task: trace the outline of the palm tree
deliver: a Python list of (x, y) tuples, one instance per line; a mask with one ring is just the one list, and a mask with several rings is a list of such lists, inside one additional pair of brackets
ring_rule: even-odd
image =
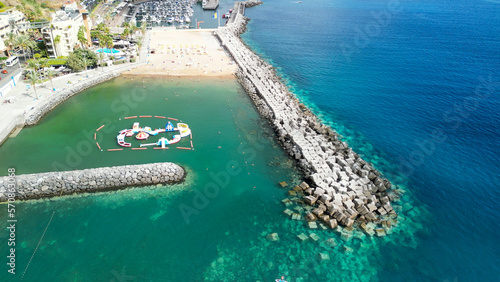
[(90, 59), (86, 58), (85, 55), (84, 56), (81, 60), (82, 64), (83, 63), (85, 70), (86, 77), (88, 77), (87, 71), (87, 67), (90, 62), (91, 62)]
[(34, 51), (33, 51), (37, 46), (36, 42), (30, 38), (27, 43), (27, 48), (31, 49), (30, 50), (31, 57), (33, 58)]
[(97, 31), (98, 29), (101, 33), (108, 34), (109, 32), (109, 27), (107, 27), (107, 25), (103, 23), (99, 23), (97, 27)]
[(130, 30), (127, 28), (125, 28), (123, 32), (120, 36), (122, 40), (127, 39), (130, 34)]
[(31, 59), (27, 61), (27, 66), (26, 68), (32, 71), (31, 72), (31, 73), (36, 72), (38, 71), (40, 64), (39, 60)]
[(100, 52), (102, 53), (98, 53), (97, 55), (101, 66), (102, 73), (103, 72), (104, 64), (103, 65), (104, 57), (105, 57), (104, 53)]
[(59, 44), (61, 40), (61, 36), (59, 35), (57, 35), (54, 39), (54, 41), (53, 39), (56, 49), (56, 57), (58, 57), (59, 53)]
[(45, 72), (49, 79), (51, 83), (52, 90), (55, 91), (55, 88), (53, 86), (52, 77), (54, 77), (56, 73), (53, 69), (47, 69), (49, 70), (45, 70), (47, 71)]
[(144, 25), (141, 25), (141, 32), (143, 36), (144, 36), (144, 35), (146, 32), (146, 27), (147, 29), (146, 24), (142, 24)]
[(12, 49), (17, 47), (17, 37), (14, 33), (10, 32), (11, 33), (7, 33), (6, 38), (4, 41), (4, 44), (9, 47), (9, 50), (13, 50)]
[(88, 44), (88, 41), (86, 35), (86, 30), (85, 26), (81, 25), (78, 31), (77, 38), (80, 43), (82, 47), (82, 48), (86, 48)]
[[(42, 59), (38, 59), (38, 62), (39, 68), (44, 70), (45, 72), (45, 68), (51, 67), (50, 66), (50, 65), (48, 61), (48, 59), (40, 58)], [(42, 79), (42, 86), (44, 86), (44, 82)]]
[(27, 49), (30, 43), (29, 44), (30, 39), (28, 35), (24, 35), (24, 34), (16, 37), (16, 41), (14, 45), (20, 46), (23, 51), (23, 57), (26, 62), (25, 49), (25, 48)]
[(37, 72), (35, 71), (27, 74), (28, 79), (34, 90), (35, 94), (35, 100), (38, 96), (36, 90), (36, 84), (39, 79), (39, 76)]
[(137, 51), (140, 56), (141, 48), (143, 43), (142, 42), (142, 38), (136, 43), (138, 50), (139, 51)]

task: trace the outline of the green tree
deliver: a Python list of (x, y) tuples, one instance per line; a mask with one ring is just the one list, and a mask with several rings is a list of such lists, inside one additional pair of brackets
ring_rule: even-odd
[(99, 62), (101, 66), (101, 70), (103, 73), (104, 64), (104, 60), (105, 56), (104, 53), (100, 52), (102, 53), (98, 53), (97, 56), (99, 60)]
[(72, 70), (77, 71), (84, 69), (87, 67), (92, 66), (96, 66), (97, 62), (97, 57), (95, 53), (87, 49), (77, 49), (69, 55), (66, 63)]
[(40, 67), (40, 62), (38, 60), (34, 59), (31, 59), (27, 61), (26, 69), (30, 70), (30, 72), (37, 72)]
[(23, 57), (26, 61), (26, 54), (25, 50), (27, 50), (28, 49), (30, 44), (29, 42), (31, 41), (29, 36), (24, 34), (23, 34), (16, 37), (15, 45), (22, 48), (23, 53)]
[(9, 47), (9, 50), (11, 50), (17, 47), (17, 35), (11, 32), (6, 34), (6, 39), (4, 40), (4, 44)]
[(50, 81), (52, 90), (55, 91), (55, 87), (54, 89), (52, 79), (55, 76), (56, 72), (52, 69), (48, 68), (50, 69), (45, 70), (47, 71), (45, 72)]
[(88, 44), (88, 42), (86, 34), (86, 29), (84, 25), (81, 25), (78, 31), (77, 38), (80, 43), (82, 47), (83, 48), (87, 48)]
[(39, 75), (38, 72), (34, 71), (27, 74), (27, 77), (34, 90), (35, 94), (35, 98), (37, 98), (36, 85), (39, 79)]
[(87, 71), (87, 67), (89, 64), (90, 62), (91, 64), (91, 60), (85, 56), (84, 55), (82, 59), (81, 57), (81, 61), (84, 67), (85, 71), (86, 77), (88, 77)]
[[(39, 70), (41, 69), (46, 70), (44, 69), (50, 67), (50, 65), (48, 59), (44, 58), (41, 58), (37, 60), (37, 62), (38, 60)], [(40, 73), (40, 74), (42, 77), (43, 78), (43, 76), (42, 74), (46, 73), (45, 72), (44, 70), (44, 73)], [(43, 87), (44, 83), (42, 79), (42, 85)]]
[(123, 32), (121, 33), (123, 34), (120, 34), (121, 39), (124, 40), (122, 39), (127, 39), (130, 34), (130, 30), (127, 28), (125, 28)]
[(141, 48), (143, 44), (142, 42), (142, 38), (139, 38), (139, 41), (136, 43), (137, 49), (138, 54), (140, 54)]
[(44, 41), (40, 41), (36, 43), (37, 45), (35, 49), (36, 50), (37, 50), (42, 57), (48, 57), (48, 53), (46, 45)]
[(54, 39), (53, 41), (55, 45), (56, 52), (56, 56), (57, 58), (60, 54), (59, 49), (59, 44), (61, 40), (61, 36), (59, 35), (57, 35)]
[(101, 33), (108, 34), (109, 32), (109, 28), (106, 24), (102, 23), (99, 23), (97, 27), (97, 30), (101, 32)]

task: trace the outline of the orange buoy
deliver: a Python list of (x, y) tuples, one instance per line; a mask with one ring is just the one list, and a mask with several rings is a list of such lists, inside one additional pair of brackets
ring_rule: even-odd
[(122, 149), (107, 149), (107, 151), (120, 151), (124, 149)]
[(154, 147), (154, 149), (169, 149), (169, 147), (161, 148), (163, 147)]
[(96, 140), (96, 133), (94, 133), (94, 140)]
[(145, 150), (148, 148), (130, 148), (133, 150)]
[(102, 150), (98, 142), (96, 142), (97, 147), (101, 150)]
[(182, 147), (175, 147), (178, 149), (191, 150), (192, 150), (192, 148)]
[(138, 117), (142, 118), (150, 118), (153, 116), (149, 115), (145, 115), (141, 116)]
[(106, 125), (102, 125), (102, 126), (95, 130), (98, 131), (104, 127)]
[(176, 121), (178, 121), (178, 119), (168, 117), (168, 119)]
[(154, 116), (155, 118), (159, 118), (166, 119), (166, 117), (162, 116)]
[(191, 148), (193, 148), (193, 143), (191, 139), (190, 144), (191, 142)]
[(137, 118), (137, 116), (132, 116), (128, 117), (124, 117), (124, 119), (128, 119)]

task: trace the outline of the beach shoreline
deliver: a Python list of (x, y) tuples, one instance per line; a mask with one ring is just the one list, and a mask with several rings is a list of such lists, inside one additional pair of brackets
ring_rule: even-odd
[[(397, 215), (391, 205), (393, 195), (389, 194), (391, 183), (343, 142), (335, 131), (325, 125), (289, 91), (271, 65), (263, 60), (256, 54), (241, 40), (240, 35), (245, 31), (248, 20), (241, 12), (235, 12), (233, 22), (214, 31), (197, 31), (157, 30), (148, 32), (155, 37), (147, 41), (147, 55), (143, 51), (142, 62), (133, 69), (127, 68), (118, 73), (110, 73), (115, 76), (167, 78), (176, 76), (191, 79), (236, 78), (252, 100), (260, 115), (268, 120), (276, 133), (276, 137), (284, 149), (296, 163), (307, 182), (293, 188), (289, 193), (299, 195), (312, 210), (305, 216), (313, 226), (317, 220), (331, 229), (339, 226), (352, 227), (357, 221), (368, 234), (383, 236), (390, 231), (390, 226), (397, 224)], [(54, 99), (57, 103), (50, 104), (25, 115), (25, 125), (32, 125), (61, 102), (85, 89), (93, 86), (93, 82), (88, 82), (68, 95)], [(175, 39), (176, 44), (164, 44)], [(153, 51), (151, 46), (156, 46), (158, 50)], [(192, 62), (189, 66), (184, 62)]]

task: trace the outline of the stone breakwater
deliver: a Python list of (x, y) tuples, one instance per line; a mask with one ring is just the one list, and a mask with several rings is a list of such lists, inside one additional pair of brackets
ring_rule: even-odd
[[(35, 107), (30, 111), (25, 114), (25, 125), (30, 126), (35, 124), (45, 115), (57, 106), (66, 100), (74, 95), (94, 86), (112, 79), (117, 77), (121, 75), (121, 71), (115, 71), (111, 72), (108, 72), (93, 76), (77, 84), (73, 85), (73, 87), (70, 83), (70, 87), (52, 95), (44, 97), (43, 102)], [(129, 66), (125, 69), (131, 68), (133, 66)]]
[[(335, 131), (321, 123), (316, 116), (292, 95), (270, 65), (255, 54), (238, 37), (245, 30), (248, 19), (241, 14), (237, 14), (234, 22), (218, 29), (215, 33), (223, 46), (239, 66), (237, 76), (263, 117), (269, 120), (277, 134), (278, 139), (290, 156), (294, 158), (307, 179), (308, 184), (304, 182), (290, 191), (291, 195), (295, 193), (302, 195), (302, 201), (311, 207), (305, 217), (311, 222), (318, 220), (330, 228), (340, 226), (351, 227), (356, 221), (368, 234), (374, 234), (374, 229), (379, 224), (387, 227), (396, 221), (397, 215), (391, 205), (392, 195), (388, 193), (391, 183), (380, 175), (381, 174), (351, 149), (346, 142), (342, 142)], [(379, 227), (376, 231), (379, 236), (383, 233)]]
[(6, 202), (12, 187), (15, 191), (15, 198), (21, 200), (58, 196), (68, 194), (96, 192), (110, 190), (115, 190), (132, 186), (141, 186), (161, 184), (170, 184), (179, 183), (184, 180), (186, 173), (183, 168), (173, 163), (153, 163), (149, 164), (118, 166), (72, 171), (31, 174), (21, 175), (12, 177), (8, 176), (0, 178), (0, 202)]

